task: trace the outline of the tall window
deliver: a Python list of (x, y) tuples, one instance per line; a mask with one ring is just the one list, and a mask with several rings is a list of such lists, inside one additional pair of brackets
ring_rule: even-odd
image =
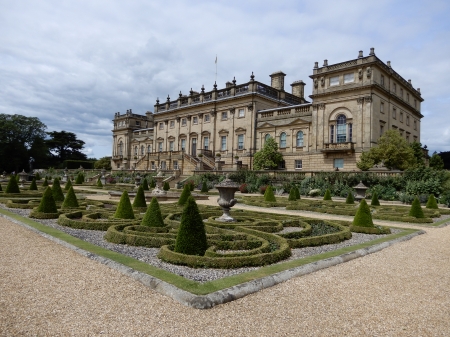
[(160, 130), (164, 129), (164, 123), (159, 123), (159, 128)]
[(150, 150), (152, 149), (151, 145), (148, 145), (147, 150), (148, 154), (149, 153), (153, 152)]
[(244, 109), (239, 109), (238, 112), (238, 117), (244, 117)]
[(227, 137), (225, 136), (221, 136), (221, 150), (224, 151), (227, 149), (227, 145), (226, 143)]
[(396, 108), (393, 108), (393, 112), (392, 115), (393, 119), (396, 119)]
[(204, 137), (204, 149), (207, 150), (209, 149), (209, 137)]
[(145, 148), (143, 144), (141, 147), (141, 155), (144, 155), (145, 153)]
[(381, 75), (381, 81), (380, 81), (382, 86), (384, 86), (385, 82), (384, 84), (384, 77), (385, 76)]
[(265, 137), (265, 142), (267, 142), (267, 140), (272, 136), (270, 134), (266, 134)]
[(169, 144), (169, 151), (174, 151), (174, 141), (170, 141)]
[(301, 131), (297, 132), (296, 141), (296, 146), (299, 147), (303, 147), (303, 133), (304, 132)]
[(174, 128), (175, 126), (175, 121), (171, 120), (173, 121), (170, 121), (170, 128)]
[(397, 93), (396, 88), (396, 83), (394, 83), (393, 86), (393, 90), (395, 94)]
[(285, 134), (284, 132), (280, 134), (280, 148), (286, 148), (286, 132)]
[(349, 123), (348, 126), (348, 131), (349, 137), (348, 141), (351, 142), (352, 142), (352, 123)]
[(181, 139), (181, 150), (184, 151), (185, 151), (186, 145), (186, 139)]
[(238, 150), (243, 150), (244, 148), (244, 135), (242, 134), (240, 135), (238, 135)]
[(161, 152), (163, 151), (163, 142), (159, 142), (158, 145), (158, 151)]
[(182, 118), (181, 120), (181, 124), (182, 126), (186, 126), (187, 124), (186, 118)]
[(334, 125), (330, 125), (330, 143), (334, 143)]
[(177, 170), (179, 169), (178, 165), (178, 161), (176, 160), (174, 160), (173, 163), (173, 167), (176, 171)]
[(121, 155), (122, 157), (123, 153), (123, 143), (121, 140), (118, 145), (118, 151), (119, 155)]
[(381, 102), (380, 107), (380, 112), (383, 113), (384, 113), (384, 102)]
[(337, 143), (341, 143), (346, 142), (347, 131), (346, 128), (346, 119), (345, 115), (339, 115), (337, 119), (336, 136)]
[(210, 115), (209, 114), (205, 114), (204, 116), (204, 120), (205, 124), (206, 122), (210, 122)]
[(134, 151), (135, 149), (134, 154), (136, 157), (138, 154), (138, 145), (137, 147), (136, 145)]
[(198, 124), (198, 117), (194, 116), (196, 117), (193, 117), (193, 124)]
[(223, 111), (225, 112), (222, 112), (221, 118), (222, 120), (226, 120), (228, 115), (227, 116), (227, 111)]

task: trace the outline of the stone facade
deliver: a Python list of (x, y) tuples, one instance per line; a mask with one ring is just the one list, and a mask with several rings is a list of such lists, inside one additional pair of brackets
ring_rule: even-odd
[(312, 103), (304, 98), (304, 81), (297, 81), (291, 84), (292, 93), (287, 93), (284, 89), (285, 74), (279, 70), (271, 75), (271, 86), (258, 82), (252, 73), (249, 82), (237, 85), (235, 79), (220, 90), (215, 83), (212, 91), (206, 92), (203, 86), (200, 92), (190, 91), (188, 95), (180, 94), (176, 100), (167, 99), (165, 103), (156, 102), (154, 113), (148, 112), (144, 115), (135, 115), (129, 109), (124, 116), (117, 112), (114, 117), (112, 170), (123, 169), (153, 170), (158, 167), (187, 174), (196, 169), (235, 169), (239, 167), (252, 169), (252, 160), (254, 153), (262, 148), (267, 137), (274, 137), (285, 159), (280, 168), (291, 171), (300, 170), (355, 170), (357, 160), (362, 152), (377, 144), (379, 137), (388, 129), (398, 129), (408, 142), (420, 141), (420, 123), (422, 116), (420, 109), (422, 99), (420, 89), (416, 89), (392, 69), (390, 62), (384, 63), (376, 56), (372, 47), (369, 55), (364, 57), (360, 51), (357, 59), (331, 65), (325, 60), (321, 68), (316, 61), (312, 76)]

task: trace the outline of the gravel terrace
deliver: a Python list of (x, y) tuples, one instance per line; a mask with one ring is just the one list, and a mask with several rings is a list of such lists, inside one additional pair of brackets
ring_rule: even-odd
[(450, 244), (450, 226), (439, 228), (422, 227), (427, 233), (364, 257), (285, 282), (235, 301), (202, 311), (184, 306), (105, 266), (82, 256), (0, 216), (0, 274), (0, 336), (7, 336), (232, 336), (448, 336), (450, 329)]

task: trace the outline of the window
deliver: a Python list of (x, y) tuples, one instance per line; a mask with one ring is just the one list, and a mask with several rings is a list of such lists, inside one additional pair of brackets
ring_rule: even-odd
[(406, 125), (410, 126), (408, 125), (410, 125), (410, 120), (409, 116), (406, 116)]
[(137, 147), (136, 145), (134, 151), (135, 149), (134, 154), (136, 157), (138, 154), (138, 145)]
[(244, 136), (245, 135), (241, 134), (239, 135), (238, 136), (238, 150), (243, 150), (244, 148)]
[(209, 137), (204, 137), (204, 149), (207, 150), (209, 149)]
[(245, 116), (244, 111), (244, 109), (239, 109), (238, 112), (238, 117), (244, 117)]
[(174, 128), (175, 126), (175, 121), (170, 121), (170, 128)]
[(334, 76), (336, 77), (330, 77), (329, 82), (329, 86), (334, 86), (339, 85), (339, 76)]
[(303, 147), (303, 133), (304, 132), (301, 131), (297, 132), (296, 139), (296, 146), (299, 147)]
[(151, 169), (154, 170), (155, 168), (155, 162), (153, 161), (151, 161)]
[(174, 151), (174, 141), (169, 141), (169, 151)]
[(393, 119), (396, 119), (396, 108), (393, 108), (393, 112), (392, 115)]
[(409, 93), (407, 93), (407, 101), (409, 104)]
[(227, 143), (226, 145), (227, 137), (225, 136), (221, 136), (221, 151), (225, 151), (227, 148)]
[(159, 142), (158, 145), (158, 151), (161, 152), (163, 151), (163, 142)]
[(181, 139), (181, 150), (184, 151), (185, 151), (186, 143), (186, 139)]
[(414, 120), (414, 130), (417, 130), (417, 122), (418, 121)]
[(414, 108), (417, 108), (417, 102), (415, 98), (414, 101)]
[(176, 160), (174, 160), (173, 163), (173, 169), (178, 170), (179, 169), (178, 165), (178, 161)]
[(137, 121), (135, 122), (136, 126), (140, 126), (140, 121)]
[(302, 160), (295, 160), (295, 169), (302, 169)]
[(265, 141), (266, 143), (268, 139), (272, 137), (271, 136), (270, 134), (266, 134), (265, 137)]
[(349, 123), (348, 126), (348, 131), (349, 137), (348, 141), (351, 142), (352, 142), (352, 123)]
[(186, 126), (187, 124), (186, 118), (182, 118), (181, 120), (181, 124), (182, 126)]
[(384, 76), (382, 75), (381, 74), (380, 83), (383, 87), (385, 83), (384, 82)]
[(331, 125), (330, 128), (330, 143), (334, 143), (334, 125)]
[(223, 112), (222, 113), (221, 118), (222, 120), (226, 120), (227, 118), (227, 112), (225, 111)]
[(400, 96), (403, 100), (403, 89), (400, 89)]
[(160, 165), (161, 167), (161, 169), (165, 170), (166, 168), (166, 162), (165, 161), (161, 161)]
[(354, 82), (354, 73), (349, 73), (351, 74), (344, 74), (344, 84), (350, 83)]
[(384, 131), (384, 126), (382, 123), (380, 126), (380, 136), (382, 136)]
[(334, 168), (343, 168), (344, 166), (344, 159), (342, 158), (337, 158), (335, 159), (334, 160)]
[(396, 95), (397, 90), (396, 92), (396, 83), (394, 83), (393, 86), (393, 91)]
[(159, 128), (160, 130), (164, 129), (164, 123), (159, 123)]
[(145, 153), (145, 148), (143, 144), (141, 147), (141, 155), (144, 155)]
[(380, 112), (383, 113), (384, 113), (384, 102), (381, 102), (380, 107)]
[(198, 117), (194, 116), (196, 117), (193, 117), (193, 124), (198, 124)]
[(403, 122), (403, 112), (401, 112), (400, 115), (400, 122)]
[(123, 154), (123, 143), (121, 140), (118, 145), (118, 152), (121, 157)]
[(337, 143), (342, 143), (346, 142), (346, 117), (345, 115), (339, 115), (337, 119), (336, 134)]
[(284, 132), (280, 134), (280, 148), (286, 148), (286, 137), (287, 139), (286, 132), (285, 134)]
[(148, 145), (147, 150), (148, 154), (149, 153), (153, 152), (151, 151), (152, 149), (151, 145)]
[(209, 114), (205, 114), (204, 116), (204, 120), (205, 124), (206, 122), (210, 122), (210, 115)]
[(285, 160), (281, 160), (283, 161), (279, 162), (278, 167), (278, 169), (285, 169), (286, 168), (285, 165)]
[(406, 136), (406, 140), (409, 144), (410, 140), (410, 135), (407, 134)]

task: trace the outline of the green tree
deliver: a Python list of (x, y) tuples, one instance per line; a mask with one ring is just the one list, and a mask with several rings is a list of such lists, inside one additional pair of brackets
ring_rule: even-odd
[(53, 193), (49, 186), (47, 188), (44, 193), (39, 205), (37, 209), (37, 212), (46, 213), (57, 213), (57, 207), (55, 201), (53, 197)]
[(180, 206), (182, 206), (186, 204), (187, 200), (191, 195), (190, 185), (189, 184), (185, 184), (182, 192), (180, 196), (177, 204)]
[(20, 193), (20, 191), (19, 187), (17, 183), (16, 177), (13, 175), (11, 175), (5, 191), (7, 193)]
[(266, 141), (262, 149), (254, 154), (254, 158), (253, 163), (255, 170), (259, 170), (267, 168), (271, 169), (277, 168), (278, 164), (283, 160), (283, 156), (278, 150), (278, 145), (272, 137), (269, 137)]
[(426, 205), (426, 208), (433, 209), (438, 209), (437, 201), (436, 200), (433, 194), (430, 194)]
[(444, 169), (444, 162), (441, 156), (435, 151), (432, 155), (429, 160), (429, 166), (431, 167), (439, 170)]
[(87, 156), (82, 152), (85, 142), (81, 140), (77, 139), (77, 137), (74, 133), (63, 131), (55, 131), (46, 133), (51, 137), (45, 141), (56, 162), (62, 164), (64, 160), (72, 159), (73, 160), (87, 160)]
[(397, 130), (387, 130), (380, 138), (377, 146), (373, 147), (367, 152), (363, 152), (356, 166), (362, 170), (367, 170), (374, 165), (383, 162), (386, 167), (390, 169), (398, 169), (403, 170), (416, 166), (416, 159), (414, 155), (414, 151), (404, 138), (400, 134)]
[(143, 186), (144, 191), (148, 191), (149, 189), (148, 183), (146, 178), (144, 178), (142, 186)]
[(29, 190), (38, 190), (36, 182), (36, 180), (37, 179), (33, 178), (29, 188)]
[(111, 157), (103, 157), (96, 161), (95, 160), (94, 167), (96, 169), (103, 169), (108, 170), (108, 171), (112, 169), (111, 164)]
[(268, 185), (264, 194), (264, 201), (269, 202), (276, 202), (276, 199), (273, 190), (273, 188), (270, 184), (269, 187)]
[(328, 201), (332, 200), (331, 195), (331, 193), (329, 189), (327, 189), (324, 196), (323, 200), (330, 200)]
[(295, 201), (297, 200), (296, 195), (296, 187), (291, 187), (288, 199), (290, 201)]
[(353, 192), (349, 192), (345, 202), (347, 204), (354, 204), (354, 199)]
[(425, 217), (418, 198), (417, 196), (412, 203), (409, 213), (409, 217), (410, 216), (418, 218), (423, 218)]
[(371, 201), (371, 205), (374, 206), (380, 206), (380, 203), (378, 199), (378, 195), (377, 192), (373, 192), (372, 198)]
[(73, 186), (69, 177), (68, 176), (67, 181), (64, 188), (65, 191), (68, 191), (70, 188), (71, 187)]
[(410, 144), (410, 146), (413, 151), (415, 159), (416, 163), (415, 161), (414, 167), (420, 168), (421, 167), (425, 167), (425, 158), (424, 153), (422, 148), (422, 144), (416, 141), (414, 141), (414, 142)]

